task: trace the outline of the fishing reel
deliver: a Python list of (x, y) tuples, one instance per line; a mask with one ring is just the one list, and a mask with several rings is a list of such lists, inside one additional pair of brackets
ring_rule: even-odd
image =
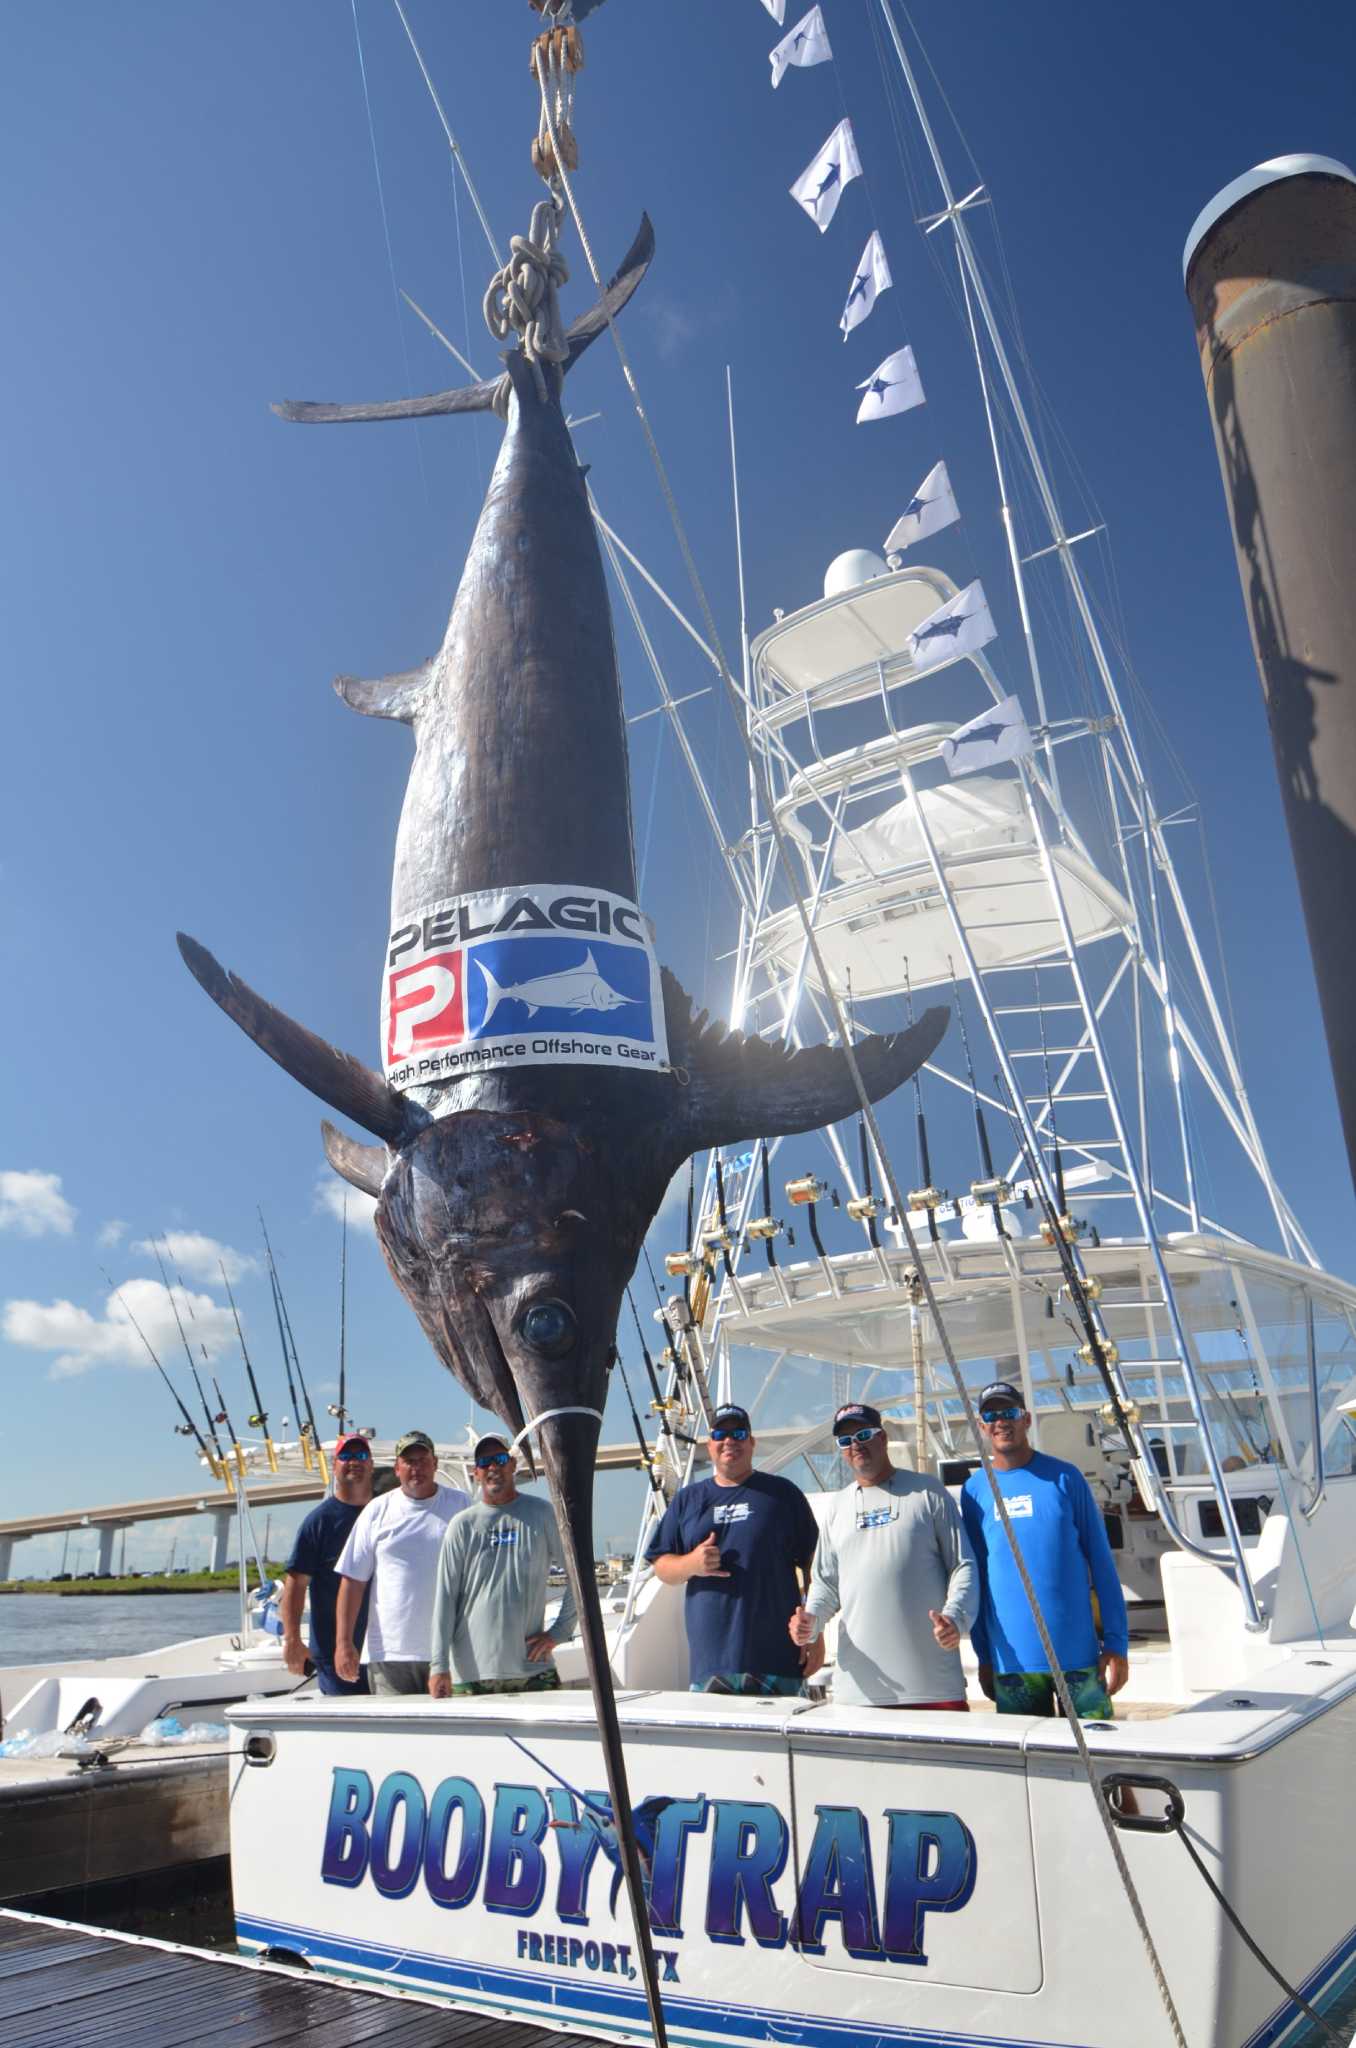
[(1119, 1349), (1113, 1340), (1103, 1336), (1099, 1338), (1098, 1346), (1089, 1343), (1080, 1346), (1077, 1354), (1080, 1360), (1090, 1368), (1097, 1369), (1100, 1361), (1108, 1367), (1113, 1367), (1119, 1363), (1120, 1354)]
[(827, 1197), (835, 1209), (842, 1205), (837, 1191), (811, 1173), (787, 1181), (785, 1185), (786, 1197), (793, 1207), (810, 1207)]
[(882, 1199), (874, 1195), (866, 1194), (848, 1200), (844, 1206), (846, 1214), (854, 1220), (866, 1224), (873, 1222), (882, 1212), (885, 1206)]
[(745, 1240), (769, 1241), (782, 1233), (785, 1227), (783, 1222), (770, 1216), (750, 1219), (745, 1227)]
[(934, 1186), (930, 1185), (923, 1188), (910, 1191), (907, 1196), (907, 1207), (912, 1212), (927, 1212), (934, 1211), (944, 1205), (948, 1199), (945, 1193)]
[(703, 1269), (703, 1260), (699, 1255), (691, 1251), (679, 1251), (666, 1254), (664, 1258), (665, 1273), (671, 1278), (679, 1279), (694, 1279)]
[(1002, 1176), (996, 1176), (991, 1179), (972, 1182), (970, 1192), (975, 1201), (994, 1204), (1000, 1206), (1011, 1201), (1013, 1194), (1012, 1184)]
[[(1058, 1230), (1065, 1242), (1071, 1244), (1077, 1242), (1085, 1227), (1081, 1222), (1075, 1220), (1069, 1213), (1065, 1212), (1057, 1218)], [(1040, 1235), (1043, 1242), (1049, 1247), (1053, 1247), (1056, 1242), (1056, 1228), (1047, 1217), (1040, 1225)]]

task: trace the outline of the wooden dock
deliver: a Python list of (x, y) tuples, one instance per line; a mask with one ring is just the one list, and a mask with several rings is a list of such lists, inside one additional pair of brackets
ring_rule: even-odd
[(394, 2048), (597, 2048), (585, 2037), (450, 2008), (412, 1994), (350, 1987), (295, 1970), (0, 1910), (0, 2039), (7, 2048), (66, 2048), (74, 2040), (86, 2048), (251, 2048), (322, 2039), (328, 2048), (387, 2042)]

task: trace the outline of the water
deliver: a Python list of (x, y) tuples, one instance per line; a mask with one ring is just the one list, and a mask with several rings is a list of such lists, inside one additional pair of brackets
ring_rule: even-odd
[(239, 1599), (235, 1592), (152, 1595), (0, 1595), (0, 1667), (128, 1655), (239, 1628)]

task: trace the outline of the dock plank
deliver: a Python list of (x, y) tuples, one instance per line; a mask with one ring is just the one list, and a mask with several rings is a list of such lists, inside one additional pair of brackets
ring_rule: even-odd
[(0, 1910), (0, 2040), (9, 2048), (67, 2048), (74, 2038), (85, 2048), (276, 2048), (310, 2040), (411, 2048), (594, 2048), (586, 2037), (353, 1986), (299, 1972), (255, 1968), (241, 1960), (62, 1924), (56, 1925)]

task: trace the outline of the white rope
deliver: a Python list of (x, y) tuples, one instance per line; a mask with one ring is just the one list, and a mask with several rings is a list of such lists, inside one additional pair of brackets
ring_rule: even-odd
[[(516, 335), (533, 372), (539, 399), (545, 403), (549, 393), (542, 364), (561, 365), (569, 355), (559, 308), (558, 289), (569, 277), (568, 265), (556, 246), (565, 207), (554, 194), (534, 207), (527, 236), (512, 236), (509, 260), (492, 278), (485, 295), (484, 314), (489, 331), (500, 341)], [(501, 418), (506, 417), (510, 381), (507, 374), (499, 380), (493, 407)]]
[[(996, 1477), (991, 1452), (984, 1437), (909, 1220), (909, 1211), (863, 1079), (840, 996), (829, 973), (802, 893), (796, 881), (789, 843), (767, 784), (766, 768), (741, 715), (743, 700), (726, 661), (718, 629), (620, 331), (604, 299), (608, 326), (649, 450), (675, 535), (735, 717), (736, 725), (801, 922), (808, 951), (835, 1018), (841, 1046), (865, 1122), (882, 1167), (891, 1202), (901, 1222), (911, 1258), (948, 1367), (979, 1451), (998, 1517), (1008, 1541), (1060, 1702), (1078, 1752), (1177, 2047), (1188, 2046), (1148, 1923), (1096, 1773), (1096, 1769)], [(559, 174), (587, 262), (601, 298), (604, 286), (566, 168), (558, 156)], [(538, 62), (544, 118), (550, 132), (551, 119), (546, 87)]]
[(562, 1406), (545, 1411), (528, 1422), (512, 1441), (509, 1447), (511, 1453), (516, 1452), (519, 1446), (546, 1421), (565, 1415), (586, 1415), (594, 1418), (601, 1425), (604, 1418), (599, 1411), (587, 1406)]

